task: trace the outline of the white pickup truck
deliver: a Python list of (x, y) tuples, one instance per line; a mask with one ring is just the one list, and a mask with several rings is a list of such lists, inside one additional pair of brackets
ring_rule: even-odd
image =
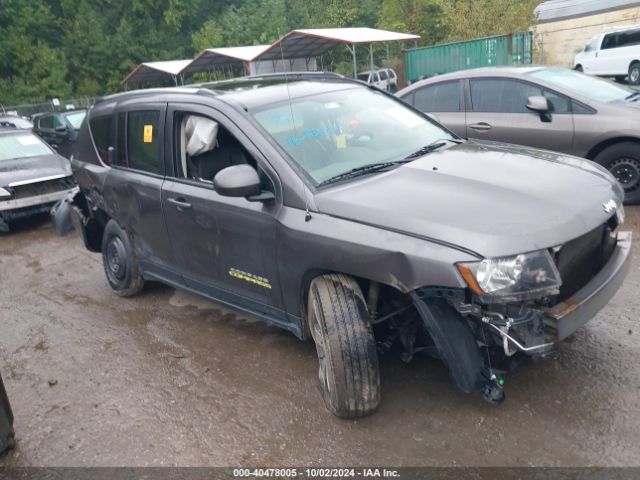
[(599, 34), (593, 37), (587, 44), (584, 50), (576, 55), (574, 61), (574, 68), (585, 73), (601, 76), (615, 77), (617, 81), (623, 81), (628, 75), (628, 83), (632, 85), (640, 85), (640, 25), (617, 29), (613, 31)]

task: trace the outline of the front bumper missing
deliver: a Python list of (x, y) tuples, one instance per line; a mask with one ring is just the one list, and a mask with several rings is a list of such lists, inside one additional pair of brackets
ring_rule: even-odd
[(64, 198), (68, 195), (77, 192), (79, 188), (76, 187), (72, 188), (42, 195), (38, 195), (30, 197), (11, 200), (0, 201), (0, 212), (19, 209), (29, 207), (40, 205), (46, 205), (54, 203)]
[(589, 321), (610, 301), (622, 284), (628, 272), (631, 262), (631, 248), (632, 232), (618, 232), (617, 244), (608, 261), (602, 269), (581, 289), (569, 298), (551, 308), (545, 310), (545, 325), (555, 331), (555, 341), (561, 341), (566, 338)]

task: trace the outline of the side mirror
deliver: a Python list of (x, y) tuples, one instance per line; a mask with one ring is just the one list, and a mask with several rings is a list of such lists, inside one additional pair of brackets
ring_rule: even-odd
[(256, 170), (252, 167), (248, 165), (234, 165), (223, 169), (216, 174), (213, 180), (214, 188), (217, 193), (224, 196), (235, 197), (249, 197), (261, 194), (261, 184), (259, 176)]
[(550, 109), (547, 98), (543, 96), (531, 96), (527, 98), (526, 108), (534, 112), (542, 114), (543, 113), (547, 113)]

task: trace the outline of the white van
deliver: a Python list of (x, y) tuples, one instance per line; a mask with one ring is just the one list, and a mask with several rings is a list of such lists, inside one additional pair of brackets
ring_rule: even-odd
[(636, 26), (621, 28), (594, 36), (586, 45), (584, 51), (575, 55), (574, 64), (575, 69), (592, 75), (615, 77), (617, 81), (622, 81), (627, 75), (629, 84), (636, 85), (640, 84), (640, 24)]

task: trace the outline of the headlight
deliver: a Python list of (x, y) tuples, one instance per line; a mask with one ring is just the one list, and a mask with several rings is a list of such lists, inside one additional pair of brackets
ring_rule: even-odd
[(533, 293), (540, 294), (557, 294), (562, 283), (559, 273), (548, 251), (542, 250), (508, 257), (487, 258), (479, 262), (457, 264), (458, 269), (473, 292), (481, 296), (496, 297), (496, 300)]
[(1, 187), (0, 188), (0, 200), (2, 200), (7, 199), (11, 197), (11, 193), (5, 189)]

